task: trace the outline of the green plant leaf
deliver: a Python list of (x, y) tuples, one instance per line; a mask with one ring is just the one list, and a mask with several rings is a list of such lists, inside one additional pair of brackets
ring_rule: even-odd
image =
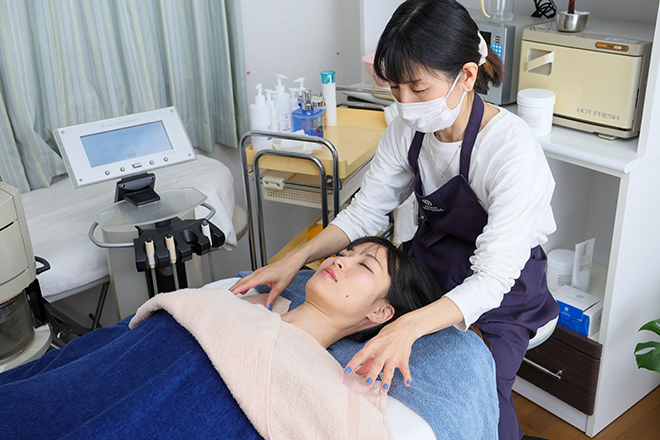
[[(653, 371), (660, 372), (660, 342), (652, 341), (642, 343), (638, 343), (635, 348), (635, 354), (638, 368), (644, 368)], [(641, 350), (642, 351), (651, 347), (651, 350), (638, 354)]]
[(646, 330), (652, 331), (660, 336), (660, 319), (656, 319), (645, 324), (639, 329), (639, 331)]
[[(634, 351), (636, 358), (638, 368), (644, 368), (653, 371), (660, 372), (660, 342), (651, 341), (637, 344)], [(660, 319), (656, 319), (645, 324), (638, 330), (640, 331), (645, 330), (653, 332), (660, 336)]]

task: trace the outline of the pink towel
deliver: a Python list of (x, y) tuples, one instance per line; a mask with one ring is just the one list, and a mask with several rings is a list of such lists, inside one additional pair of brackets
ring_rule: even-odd
[(367, 387), (362, 378), (344, 374), (341, 365), (310, 335), (297, 327), (281, 321), (280, 314), (288, 311), (289, 301), (279, 297), (270, 313), (264, 306), (265, 294), (243, 301), (224, 289), (203, 289), (199, 290), (183, 290), (154, 297), (139, 309), (130, 324), (131, 329), (160, 309), (164, 309), (195, 337), (258, 432), (266, 439), (347, 439), (352, 440), (375, 439), (393, 439), (386, 410), (386, 394), (377, 386)]

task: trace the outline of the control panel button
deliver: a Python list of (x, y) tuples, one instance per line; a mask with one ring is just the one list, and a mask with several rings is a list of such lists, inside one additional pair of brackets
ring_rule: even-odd
[(503, 55), (503, 45), (501, 44), (492, 43), (491, 46), (491, 48), (501, 59)]
[(598, 42), (595, 44), (596, 48), (612, 50), (622, 52), (628, 52), (630, 49), (630, 47), (626, 45), (609, 43), (602, 42)]

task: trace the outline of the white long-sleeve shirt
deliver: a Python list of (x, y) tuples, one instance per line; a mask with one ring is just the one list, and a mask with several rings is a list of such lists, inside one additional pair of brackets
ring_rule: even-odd
[[(476, 250), (470, 261), (473, 274), (445, 295), (459, 307), (465, 320), (456, 327), (464, 331), (484, 313), (499, 306), (505, 294), (510, 291), (530, 256), (531, 249), (547, 241), (547, 235), (555, 231), (556, 227), (550, 203), (555, 183), (541, 146), (530, 127), (522, 119), (499, 107), (499, 113), (490, 120), (477, 136), (471, 157), (468, 182), (488, 216), (487, 224), (476, 240)], [(411, 194), (414, 175), (408, 160), (408, 151), (415, 133), (397, 116), (384, 133), (370, 167), (361, 184), (361, 188), (350, 205), (338, 215), (333, 224), (343, 230), (351, 240), (367, 235), (374, 235), (385, 229), (388, 223), (387, 215)], [(424, 137), (418, 161), (424, 196), (432, 193), (459, 173), (460, 155), (459, 142), (441, 143), (430, 133)]]

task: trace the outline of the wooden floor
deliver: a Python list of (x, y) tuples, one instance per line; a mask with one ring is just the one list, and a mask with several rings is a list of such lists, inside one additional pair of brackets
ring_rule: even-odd
[[(593, 438), (595, 440), (660, 440), (660, 386), (639, 402)], [(538, 437), (549, 440), (586, 440), (590, 438), (581, 431), (523, 397), (514, 392), (514, 401), (519, 421), (526, 435)]]

